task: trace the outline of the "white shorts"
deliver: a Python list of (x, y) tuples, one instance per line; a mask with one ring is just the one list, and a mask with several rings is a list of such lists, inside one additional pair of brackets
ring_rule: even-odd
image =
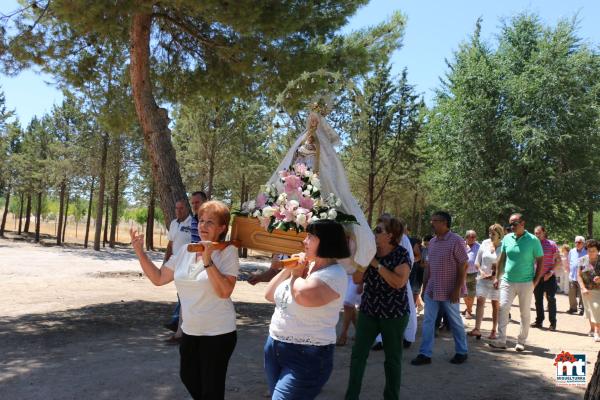
[(359, 306), (361, 302), (361, 295), (358, 291), (358, 285), (353, 282), (352, 275), (348, 275), (348, 282), (346, 294), (344, 300), (344, 306), (355, 307)]

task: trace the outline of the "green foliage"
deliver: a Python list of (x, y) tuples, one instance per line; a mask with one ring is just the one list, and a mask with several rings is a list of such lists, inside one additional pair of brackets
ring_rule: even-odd
[[(408, 81), (406, 68), (399, 78), (392, 77), (390, 72), (391, 66), (379, 64), (372, 74), (363, 77), (363, 87), (365, 103), (362, 109), (359, 102), (354, 103), (354, 109), (346, 128), (348, 134), (347, 143), (342, 155), (352, 189), (366, 210), (367, 220), (371, 222), (377, 215), (385, 210), (398, 212), (398, 196), (417, 191), (422, 167), (420, 155), (420, 147), (417, 140), (422, 131), (423, 102)], [(379, 203), (379, 210), (374, 209)], [(407, 207), (402, 207), (405, 212)]]
[(531, 224), (545, 224), (556, 231), (578, 229), (588, 208), (599, 209), (597, 185), (589, 183), (597, 181), (599, 168), (598, 81), (600, 70), (598, 56), (583, 44), (576, 34), (576, 26), (571, 22), (561, 22), (555, 27), (544, 27), (536, 16), (524, 14), (516, 17), (503, 27), (495, 50), (479, 38), (479, 23), (470, 42), (461, 45), (449, 67), (445, 83), (438, 93), (436, 106), (430, 113), (427, 139), (431, 146), (432, 167), (428, 170), (430, 184), (433, 189), (433, 202), (451, 211), (456, 217), (459, 226), (483, 228), (491, 223), (506, 221), (510, 212), (523, 211)]

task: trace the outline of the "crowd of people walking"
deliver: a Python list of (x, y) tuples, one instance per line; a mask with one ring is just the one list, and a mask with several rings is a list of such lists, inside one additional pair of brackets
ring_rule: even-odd
[[(556, 292), (568, 293), (570, 306), (566, 313), (584, 315), (590, 323), (589, 335), (600, 343), (600, 242), (577, 235), (572, 249), (548, 239), (545, 226), (536, 226), (533, 234), (527, 231), (525, 216), (520, 213), (511, 214), (506, 227), (494, 222), (488, 229), (488, 238), (479, 244), (475, 230), (468, 230), (463, 237), (452, 231), (452, 217), (445, 211), (432, 213), (430, 221), (433, 235), (418, 239), (408, 237), (406, 228), (400, 220), (388, 214), (381, 215), (373, 231), (377, 252), (368, 266), (356, 266), (347, 261), (354, 244), (340, 224), (331, 220), (317, 220), (308, 225), (303, 252), (294, 268), (284, 268), (281, 255), (275, 255), (270, 269), (249, 279), (250, 284), (266, 282), (265, 298), (275, 305), (264, 347), (264, 372), (271, 399), (314, 399), (328, 380), (333, 368), (335, 347), (349, 343), (349, 328), (353, 324), (355, 333), (345, 399), (359, 399), (369, 351), (383, 349), (385, 377), (384, 399), (400, 399), (402, 352), (415, 341), (417, 313), (424, 312), (418, 355), (409, 362), (415, 367), (431, 364), (434, 357), (434, 345), (438, 330), (444, 326), (452, 332), (455, 349), (451, 364), (463, 364), (469, 357), (468, 337), (482, 338), (482, 323), (486, 302), (492, 305), (492, 325), (485, 338), (492, 349), (507, 349), (507, 327), (514, 298), (519, 297), (520, 327), (514, 350), (525, 351), (530, 328), (557, 330)], [(229, 208), (220, 201), (207, 201), (203, 192), (195, 192), (192, 197), (192, 215), (187, 215), (184, 198), (176, 205), (176, 217), (170, 225), (168, 249), (162, 266), (155, 265), (143, 250), (143, 235), (131, 230), (132, 244), (144, 272), (155, 286), (174, 282), (178, 292), (178, 306), (172, 320), (167, 326), (175, 332), (170, 341), (180, 344), (180, 378), (194, 399), (223, 399), (228, 364), (237, 343), (235, 307), (231, 299), (239, 270), (238, 250), (226, 240), (230, 217)], [(186, 244), (199, 241), (205, 248), (201, 251), (188, 251)], [(475, 328), (466, 333), (464, 319), (475, 319)], [(341, 333), (335, 334), (341, 309), (344, 313)], [(535, 303), (535, 321), (529, 321), (532, 296)], [(548, 326), (545, 321), (544, 301), (548, 311)], [(461, 297), (466, 308), (460, 311)]]

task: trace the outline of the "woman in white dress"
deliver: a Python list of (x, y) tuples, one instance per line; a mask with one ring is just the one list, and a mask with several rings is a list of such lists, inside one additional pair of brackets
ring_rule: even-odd
[(496, 332), (498, 319), (499, 301), (499, 290), (493, 287), (493, 280), (496, 274), (496, 265), (504, 232), (503, 227), (499, 224), (493, 224), (488, 228), (489, 238), (483, 241), (477, 254), (475, 265), (478, 269), (478, 273), (476, 287), (477, 302), (476, 311), (476, 321), (475, 328), (468, 333), (469, 336), (474, 336), (478, 339), (482, 338), (480, 330), (484, 312), (486, 299), (491, 300), (492, 306), (492, 329), (488, 338), (491, 339), (496, 339)]
[(181, 303), (183, 337), (180, 346), (180, 377), (193, 399), (224, 399), (226, 373), (229, 360), (237, 342), (236, 325), (236, 317), (231, 295), (235, 285), (239, 269), (237, 249), (231, 245), (218, 249), (215, 243), (224, 241), (228, 228), (230, 213), (226, 205), (217, 201), (209, 201), (202, 205), (198, 214), (198, 229), (205, 248), (202, 253), (188, 252), (187, 245), (183, 247), (158, 269), (143, 250), (143, 237), (134, 230), (130, 231), (132, 244), (144, 272), (154, 285), (161, 286), (174, 281)]

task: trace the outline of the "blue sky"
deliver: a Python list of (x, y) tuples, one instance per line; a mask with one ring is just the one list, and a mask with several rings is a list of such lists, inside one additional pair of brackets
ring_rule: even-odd
[[(445, 59), (450, 58), (460, 42), (466, 40), (473, 31), (477, 17), (483, 17), (482, 37), (491, 42), (498, 33), (503, 19), (509, 18), (523, 11), (537, 13), (544, 23), (553, 25), (561, 19), (578, 15), (579, 23), (579, 35), (597, 48), (600, 43), (600, 32), (597, 27), (600, 20), (600, 0), (532, 0), (528, 1), (510, 0), (496, 1), (486, 0), (372, 0), (369, 4), (358, 11), (344, 31), (352, 30), (376, 24), (384, 20), (395, 10), (400, 10), (407, 16), (408, 20), (402, 48), (394, 53), (392, 60), (394, 73), (399, 73), (403, 67), (407, 67), (409, 80), (425, 97), (427, 103), (431, 104), (434, 89), (439, 87), (439, 77), (444, 75), (446, 68)], [(4, 92), (8, 108), (15, 110), (21, 122), (25, 124), (35, 115), (41, 116), (62, 99), (60, 92), (45, 82), (52, 82), (52, 77), (27, 71), (13, 78), (0, 75), (0, 86)], [(16, 0), (3, 0), (0, 11), (5, 14), (17, 8)]]

